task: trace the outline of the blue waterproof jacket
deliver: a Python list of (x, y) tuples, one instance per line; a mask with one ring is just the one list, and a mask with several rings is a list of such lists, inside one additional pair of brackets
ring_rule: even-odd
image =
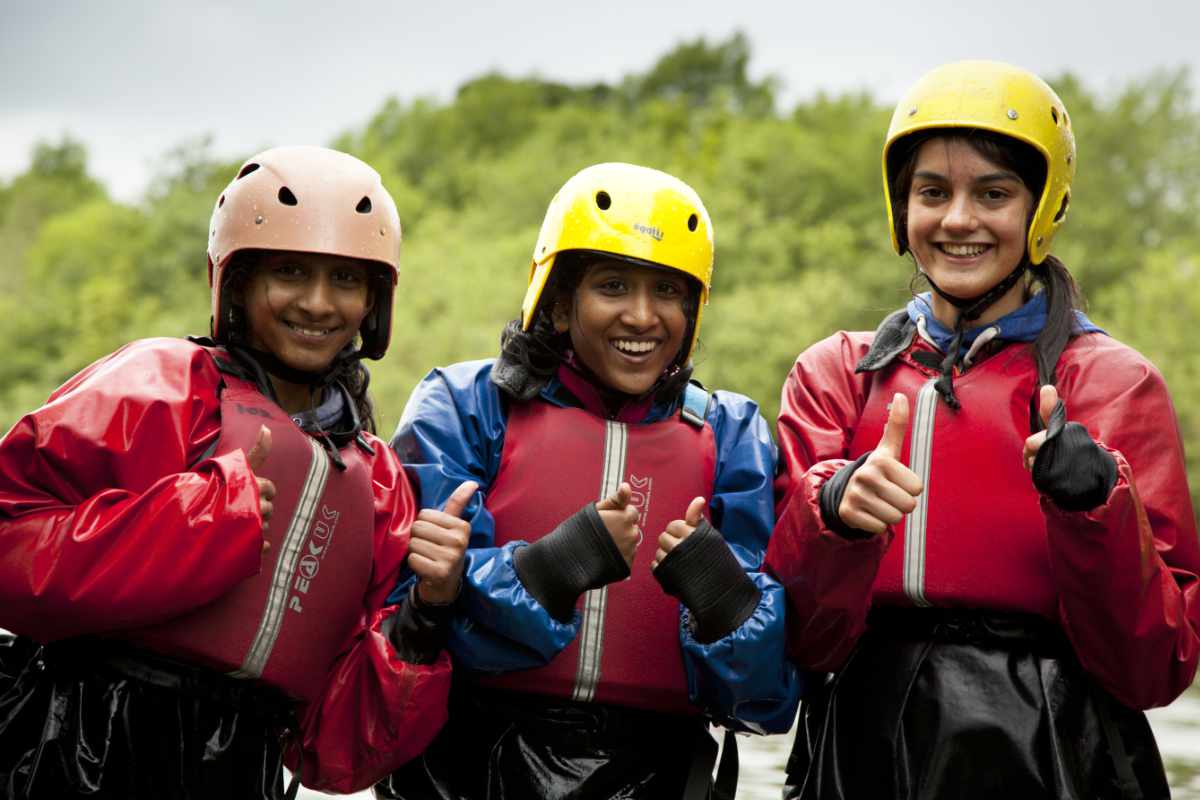
[[(496, 546), (494, 520), (482, 501), (498, 473), (507, 425), (507, 405), (512, 402), (491, 380), (493, 358), (435, 369), (417, 386), (409, 400), (392, 443), (418, 487), (421, 506), (441, 508), (457, 486), (468, 479), (481, 486), (463, 513), (472, 528), (459, 609), (450, 629), (449, 646), (457, 667), (491, 674), (546, 665), (580, 633), (579, 612), (568, 625), (556, 621), (524, 587), (513, 565), (513, 552), (525, 542)], [(763, 734), (788, 731), (805, 687), (814, 684), (812, 675), (798, 671), (785, 657), (785, 601), (783, 587), (760, 568), (774, 523), (773, 481), (778, 453), (756, 403), (736, 393), (715, 392), (706, 415), (714, 434), (717, 460), (714, 487), (706, 513), (762, 594), (755, 612), (728, 636), (708, 644), (697, 643), (681, 623), (680, 635), (690, 701), (724, 726)], [(584, 407), (553, 377), (534, 400), (560, 407)], [(641, 424), (666, 421), (679, 411), (680, 401), (651, 405)], [(402, 599), (413, 579), (411, 575), (399, 584), (390, 600)]]

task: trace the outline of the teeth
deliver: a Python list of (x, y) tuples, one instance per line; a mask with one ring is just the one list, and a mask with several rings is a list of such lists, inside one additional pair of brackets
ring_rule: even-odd
[(647, 353), (654, 349), (656, 345), (653, 341), (614, 340), (613, 343), (616, 348), (621, 351), (633, 354), (640, 354)]
[(988, 245), (976, 244), (961, 244), (943, 243), (940, 248), (948, 254), (953, 256), (970, 257), (978, 256), (987, 250)]
[(305, 328), (288, 322), (289, 327), (298, 332), (304, 335), (317, 337), (328, 335), (331, 331), (323, 329), (315, 329)]

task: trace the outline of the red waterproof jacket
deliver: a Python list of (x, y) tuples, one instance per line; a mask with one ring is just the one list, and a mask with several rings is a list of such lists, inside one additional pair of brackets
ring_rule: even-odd
[[(1105, 504), (1088, 512), (1066, 513), (1038, 494), (1022, 462), (1023, 442), (1030, 432), (1031, 400), (1037, 394), (1037, 372), (1026, 343), (992, 344), (967, 371), (957, 373), (953, 384), (963, 409), (951, 410), (931, 389), (938, 372), (913, 360), (914, 351), (935, 349), (919, 336), (882, 370), (855, 374), (855, 366), (871, 347), (873, 334), (841, 332), (814, 345), (799, 356), (783, 388), (778, 433), (783, 469), (777, 483), (778, 519), (765, 564), (788, 588), (789, 653), (805, 668), (833, 671), (841, 666), (864, 631), (871, 606), (946, 606), (1034, 612), (1060, 624), (1085, 668), (1110, 692), (1129, 707), (1144, 708), (1168, 704), (1192, 683), (1200, 654), (1200, 552), (1175, 413), (1160, 373), (1136, 351), (1100, 333), (1080, 334), (1069, 343), (1057, 366), (1057, 387), (1069, 420), (1080, 422), (1117, 462), (1119, 477)], [(880, 536), (850, 540), (824, 526), (819, 505), (820, 487), (843, 466), (878, 445), (887, 417), (887, 404), (897, 390), (908, 395), (912, 415), (902, 457), (925, 481), (918, 509)]]
[[(86, 634), (121, 639), (121, 632), (163, 623), (209, 602), (259, 571), (263, 539), (257, 484), (241, 451), (203, 458), (221, 432), (218, 368), (207, 350), (179, 338), (137, 341), (88, 367), (54, 392), (45, 405), (22, 418), (0, 443), (0, 626), (45, 643)], [(305, 785), (343, 793), (361, 789), (423, 750), (445, 721), (450, 665), (446, 652), (431, 666), (401, 662), (380, 626), (393, 608), (381, 608), (405, 560), (416, 503), (399, 461), (383, 441), (370, 436), (374, 531), (368, 584), (343, 588), (362, 597), (362, 614), (353, 629), (344, 631), (344, 645), (329, 657), (330, 671), (319, 699), (298, 711)]]

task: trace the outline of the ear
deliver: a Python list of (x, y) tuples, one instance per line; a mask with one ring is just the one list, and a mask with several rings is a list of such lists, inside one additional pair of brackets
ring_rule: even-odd
[(551, 308), (550, 315), (556, 332), (561, 333), (568, 332), (569, 328), (570, 299), (566, 297), (560, 297), (554, 301)]

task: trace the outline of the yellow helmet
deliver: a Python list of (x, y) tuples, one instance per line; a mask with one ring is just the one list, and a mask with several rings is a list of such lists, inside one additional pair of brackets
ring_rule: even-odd
[(1067, 110), (1059, 97), (1044, 81), (1027, 71), (1005, 63), (990, 61), (962, 61), (941, 66), (924, 75), (897, 104), (887, 135), (882, 156), (884, 191), (893, 246), (898, 254), (904, 252), (892, 210), (891, 181), (897, 165), (889, 165), (889, 155), (895, 142), (919, 131), (947, 128), (964, 128), (986, 130), (1022, 141), (1040, 152), (1046, 161), (1046, 179), (1028, 231), (1027, 248), (1031, 263), (1040, 264), (1049, 252), (1051, 240), (1065, 219), (1075, 167), (1076, 147)]
[(550, 202), (533, 254), (527, 291), (522, 304), (522, 326), (526, 331), (533, 323), (543, 291), (560, 254), (569, 251), (588, 251), (611, 254), (678, 270), (696, 279), (702, 288), (691, 339), (680, 363), (686, 363), (694, 347), (711, 284), (714, 256), (713, 232), (709, 216), (697, 193), (681, 180), (657, 170), (625, 163), (604, 163), (587, 167), (568, 180)]

